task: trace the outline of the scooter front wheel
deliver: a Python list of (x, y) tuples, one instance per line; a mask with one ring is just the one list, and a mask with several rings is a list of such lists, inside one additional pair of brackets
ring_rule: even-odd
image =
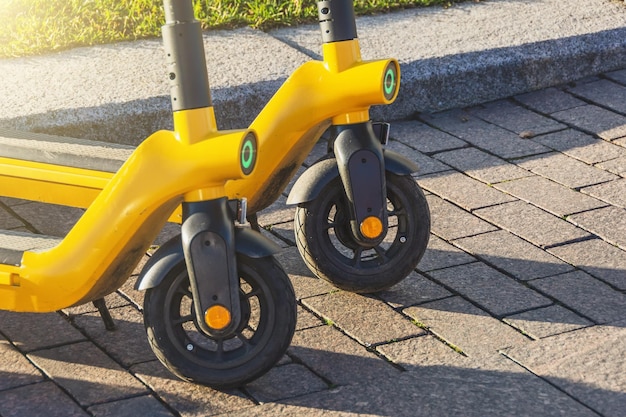
[(386, 177), (387, 199), (387, 211), (389, 223), (387, 234), (382, 243), (372, 248), (363, 247), (354, 239), (351, 231), (348, 201), (340, 178), (336, 178), (325, 187), (316, 199), (299, 205), (296, 211), (294, 223), (297, 247), (306, 264), (315, 275), (331, 283), (338, 288), (357, 293), (371, 293), (386, 289), (404, 279), (417, 265), (426, 249), (430, 234), (430, 214), (427, 202), (421, 189), (411, 176), (400, 176), (387, 172)]
[(238, 255), (237, 263), (240, 279), (241, 324), (235, 333), (227, 337), (211, 337), (202, 332), (197, 325), (189, 279), (184, 261), (180, 263), (170, 271), (158, 286), (147, 290), (144, 301), (144, 321), (151, 347), (159, 360), (173, 373), (184, 380), (209, 386), (218, 389), (223, 389), (241, 386), (259, 377), (271, 369), (281, 358), (288, 348), (295, 329), (296, 317), (295, 294), (288, 277), (275, 259), (271, 257), (255, 259)]

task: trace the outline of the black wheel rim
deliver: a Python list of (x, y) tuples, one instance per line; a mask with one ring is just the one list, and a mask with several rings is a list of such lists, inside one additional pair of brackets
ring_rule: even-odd
[(319, 218), (321, 223), (317, 228), (318, 236), (323, 243), (322, 248), (326, 257), (344, 269), (355, 271), (366, 270), (368, 274), (373, 273), (372, 269), (381, 269), (387, 267), (407, 247), (408, 239), (412, 234), (410, 228), (412, 227), (407, 209), (409, 205), (407, 198), (401, 194), (393, 183), (387, 182), (387, 211), (389, 227), (386, 237), (380, 244), (373, 248), (366, 248), (358, 244), (352, 236), (348, 216), (346, 215), (348, 210), (347, 203), (342, 187), (336, 186), (328, 193), (323, 203)]
[(226, 337), (210, 337), (199, 330), (193, 310), (193, 302), (187, 272), (183, 271), (176, 277), (173, 284), (169, 288), (165, 301), (164, 316), (167, 334), (180, 355), (193, 362), (205, 369), (229, 369), (242, 365), (255, 357), (269, 341), (272, 327), (275, 321), (275, 315), (272, 298), (268, 288), (255, 272), (251, 270), (244, 274), (240, 273), (240, 297), (242, 309), (242, 321), (238, 329), (233, 335)]

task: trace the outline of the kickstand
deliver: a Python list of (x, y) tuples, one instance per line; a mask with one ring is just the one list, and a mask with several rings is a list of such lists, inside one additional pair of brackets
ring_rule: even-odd
[(250, 223), (251, 229), (252, 229), (260, 233), (261, 232), (261, 228), (258, 222), (257, 212), (252, 214), (249, 214), (247, 217), (248, 222)]
[(116, 326), (110, 313), (106, 305), (104, 298), (101, 298), (94, 301), (93, 300), (93, 304), (98, 310), (104, 323), (106, 330), (111, 331), (115, 330)]

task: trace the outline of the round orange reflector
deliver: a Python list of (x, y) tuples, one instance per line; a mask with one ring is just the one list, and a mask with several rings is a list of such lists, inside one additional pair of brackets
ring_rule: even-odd
[(208, 326), (213, 329), (217, 330), (221, 330), (225, 328), (230, 324), (231, 320), (231, 315), (228, 309), (223, 306), (219, 305), (214, 305), (209, 308), (205, 313), (205, 321)]
[(372, 239), (379, 237), (383, 230), (383, 225), (380, 219), (374, 216), (370, 216), (363, 220), (360, 226), (360, 230), (363, 235), (367, 238)]

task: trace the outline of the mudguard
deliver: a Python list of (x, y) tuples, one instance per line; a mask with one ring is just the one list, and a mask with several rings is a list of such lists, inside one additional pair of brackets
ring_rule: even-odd
[[(287, 199), (287, 204), (291, 205), (303, 203), (314, 200), (330, 182), (339, 176), (339, 169), (335, 158), (329, 158), (318, 161), (303, 173), (298, 179), (294, 185)], [(385, 167), (385, 171), (398, 175), (409, 175), (418, 171), (418, 165), (396, 152), (384, 148), (383, 152)]]
[[(135, 290), (145, 290), (158, 286), (168, 273), (179, 264), (185, 264), (185, 259), (182, 244), (181, 236), (177, 235), (169, 240), (158, 249), (148, 261), (142, 270), (135, 285)], [(236, 253), (252, 258), (260, 258), (273, 255), (281, 250), (280, 246), (266, 238), (257, 232), (244, 228), (235, 228), (235, 249)]]

